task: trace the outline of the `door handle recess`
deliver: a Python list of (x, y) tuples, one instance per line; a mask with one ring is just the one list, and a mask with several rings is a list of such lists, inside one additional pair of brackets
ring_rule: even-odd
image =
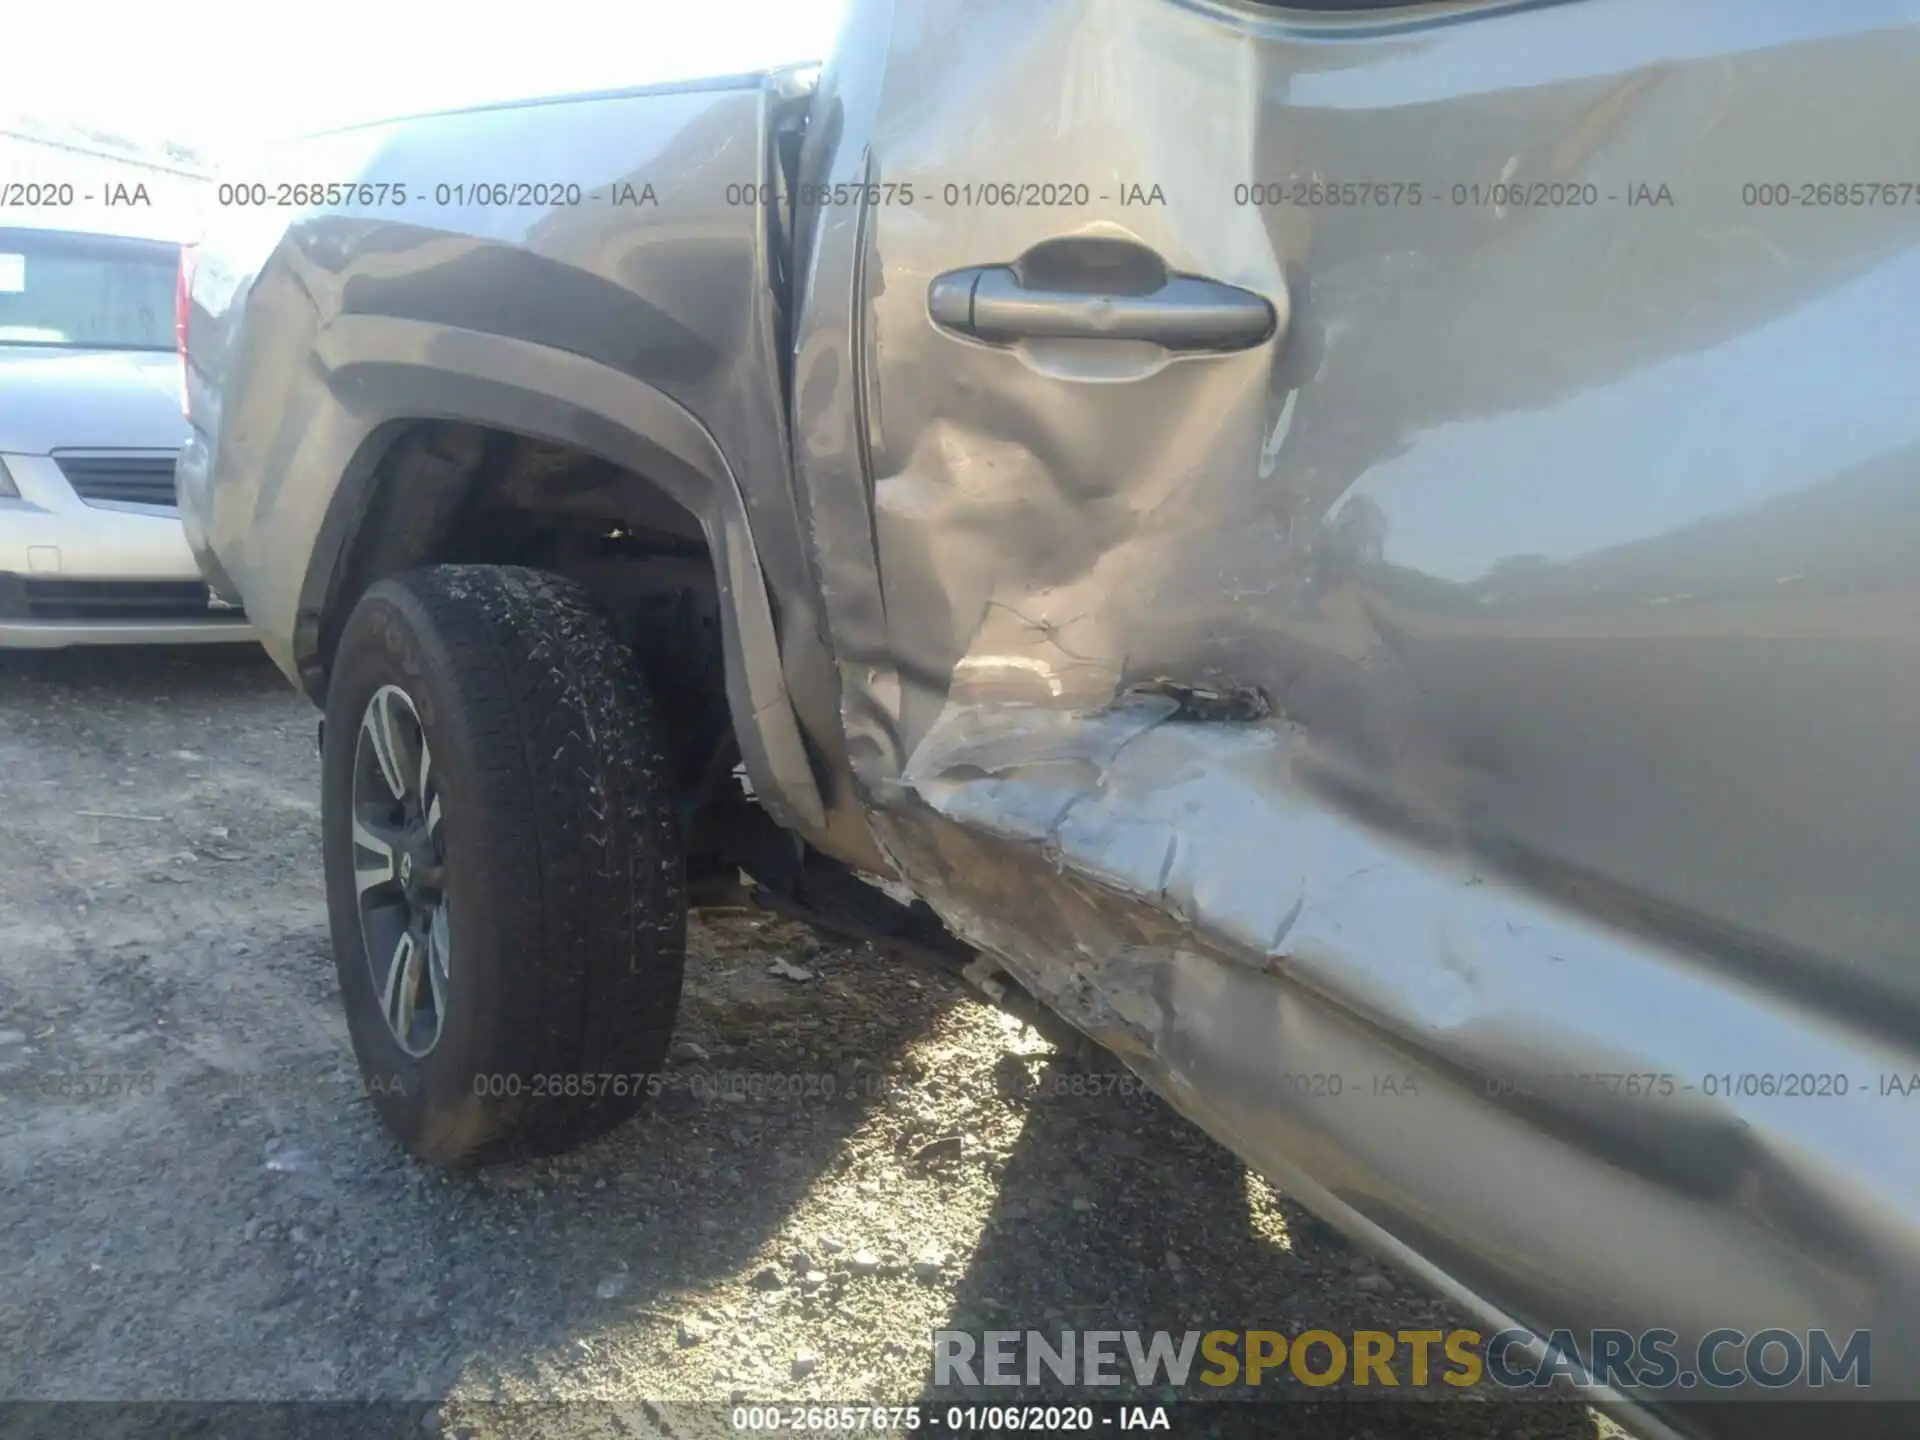
[(929, 316), (943, 328), (995, 344), (1034, 339), (1096, 339), (1155, 343), (1169, 350), (1227, 352), (1258, 346), (1275, 332), (1276, 310), (1264, 296), (1220, 282), (1187, 275), (1168, 275), (1158, 289), (1142, 294), (1085, 293), (1023, 286), (1019, 274), (1009, 266), (983, 266), (954, 271), (937, 277), (929, 286)]

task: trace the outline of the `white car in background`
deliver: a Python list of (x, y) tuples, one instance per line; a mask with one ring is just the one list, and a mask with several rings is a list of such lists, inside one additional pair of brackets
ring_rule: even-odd
[(49, 648), (80, 644), (171, 643), (252, 639), (241, 610), (212, 596), (186, 543), (177, 511), (174, 464), (188, 428), (181, 412), (175, 324), (182, 250), (176, 242), (131, 235), (0, 226), (0, 648)]

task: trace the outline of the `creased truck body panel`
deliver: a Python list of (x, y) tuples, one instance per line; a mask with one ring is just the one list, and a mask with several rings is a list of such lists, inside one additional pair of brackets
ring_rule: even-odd
[[(270, 157), (269, 197), (281, 182), (352, 182), (375, 188), (296, 212), (228, 207), (197, 262), (189, 336), (193, 431), (179, 470), (186, 529), (210, 574), (241, 593), (274, 660), (313, 690), (322, 683), (321, 620), (336, 603), (342, 558), (359, 539), (388, 442), (411, 421), (455, 419), (576, 446), (657, 483), (701, 523), (719, 576), (730, 703), (758, 793), (781, 821), (817, 834), (826, 816), (786, 677), (827, 668), (788, 478), (778, 301), (773, 283), (769, 138), (781, 113), (805, 102), (806, 73), (780, 72), (427, 116), (313, 137)], [(832, 695), (813, 721), (829, 755), (838, 744)]]
[[(794, 448), (843, 685), (848, 748), (885, 849), (958, 931), (991, 950), (1236, 1149), (1493, 1314), (1572, 1327), (1874, 1330), (1874, 1395), (1920, 1390), (1920, 1188), (1903, 1088), (1920, 1068), (1920, 908), (1909, 740), (1920, 684), (1920, 206), (1771, 203), (1744, 187), (1920, 178), (1920, 133), (1904, 122), (1920, 60), (1920, 4), (1806, 6), (1611, 0), (1308, 19), (1250, 5), (1067, 0), (950, 5), (862, 0), (822, 84), (801, 183), (870, 181), (873, 202), (804, 216)], [(929, 312), (935, 279), (1092, 237), (1153, 253), (1168, 269), (1265, 295), (1279, 322), (1272, 341), (1230, 353), (1180, 354), (1102, 340), (980, 344)], [(1293, 198), (1292, 181), (1366, 187), (1364, 198)], [(1235, 187), (1282, 181), (1263, 206)]]

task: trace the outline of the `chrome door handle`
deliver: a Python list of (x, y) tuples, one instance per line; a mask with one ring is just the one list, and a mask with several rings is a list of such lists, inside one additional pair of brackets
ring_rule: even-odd
[(1201, 277), (1169, 274), (1158, 288), (1145, 294), (1082, 293), (1075, 291), (1024, 287), (1016, 269), (1002, 265), (966, 268), (939, 276), (929, 286), (928, 313), (941, 327), (994, 344), (1030, 339), (1088, 339), (1150, 342), (1171, 350), (1225, 352), (1258, 346), (1274, 333), (1277, 314), (1268, 299), (1253, 292)]

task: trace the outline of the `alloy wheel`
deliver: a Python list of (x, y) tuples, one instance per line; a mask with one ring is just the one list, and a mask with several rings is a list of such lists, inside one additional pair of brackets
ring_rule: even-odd
[(363, 944), (382, 1013), (396, 1041), (408, 1055), (419, 1059), (433, 1050), (444, 1025), (450, 981), (450, 951), (441, 806), (425, 732), (412, 699), (398, 685), (382, 685), (366, 704), (357, 738), (353, 768), (352, 819), (355, 882)]

